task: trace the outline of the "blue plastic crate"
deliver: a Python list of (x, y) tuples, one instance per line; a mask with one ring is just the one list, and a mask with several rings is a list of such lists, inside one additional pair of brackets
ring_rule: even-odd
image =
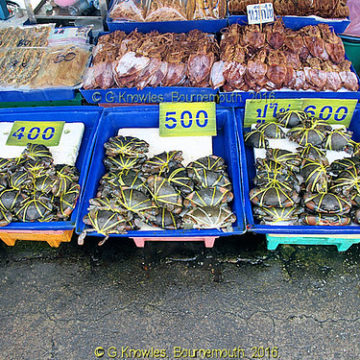
[(46, 89), (42, 90), (36, 90), (22, 91), (18, 90), (4, 91), (0, 91), (0, 102), (23, 102), (46, 101), (52, 101), (73, 100), (75, 97), (75, 90), (71, 89)]
[[(268, 225), (262, 225), (254, 217), (252, 211), (252, 205), (250, 201), (249, 194), (250, 189), (254, 186), (252, 181), (255, 176), (255, 162), (253, 148), (245, 146), (243, 136), (243, 132), (249, 130), (242, 127), (244, 115), (244, 109), (237, 109), (236, 114), (237, 124), (239, 136), (242, 178), (244, 194), (244, 200), (247, 228), (248, 230), (256, 233), (269, 234), (277, 234), (300, 235), (314, 235), (322, 235), (328, 237), (335, 235), (351, 235), (360, 234), (360, 226), (306, 226), (302, 225), (292, 226)], [(349, 128), (353, 133), (353, 139), (356, 141), (360, 141), (360, 106), (358, 105), (355, 111)], [(292, 243), (296, 243), (296, 238), (292, 239)]]
[[(325, 23), (334, 28), (334, 31), (338, 34), (343, 33), (346, 29), (350, 23), (350, 18), (342, 19), (334, 19), (320, 18), (312, 16), (283, 16), (282, 18), (286, 27), (288, 27), (294, 30), (297, 30), (305, 26), (312, 25), (317, 25), (321, 23)], [(240, 25), (244, 25), (248, 24), (247, 15), (233, 15), (228, 17), (228, 22), (230, 26), (235, 23), (239, 23)]]
[[(213, 138), (213, 151), (215, 155), (223, 156), (228, 166), (228, 172), (233, 184), (234, 199), (232, 203), (232, 208), (237, 217), (237, 221), (233, 225), (233, 232), (225, 232), (215, 229), (193, 230), (174, 230), (152, 231), (130, 231), (126, 234), (111, 234), (110, 237), (139, 237), (143, 238), (148, 237), (210, 237), (226, 236), (245, 233), (245, 227), (240, 180), (240, 175), (238, 151), (238, 145), (237, 145), (234, 113), (232, 109), (228, 109), (217, 107), (217, 136)], [(94, 155), (91, 162), (86, 163), (89, 169), (85, 192), (80, 205), (81, 208), (76, 227), (76, 233), (80, 234), (86, 227), (83, 221), (83, 217), (88, 213), (89, 200), (95, 196), (99, 185), (99, 181), (105, 172), (105, 168), (103, 164), (103, 159), (105, 154), (103, 145), (112, 136), (117, 135), (118, 129), (131, 127), (140, 128), (157, 128), (159, 125), (159, 110), (158, 106), (142, 106), (141, 108), (127, 107), (109, 109), (105, 109), (101, 118), (96, 137), (94, 149)], [(102, 236), (96, 233), (90, 233), (87, 235), (96, 236)]]
[(227, 19), (211, 20), (202, 20), (180, 21), (149, 22), (141, 22), (121, 21), (113, 20), (108, 15), (106, 22), (108, 27), (110, 31), (121, 30), (125, 32), (125, 33), (129, 33), (136, 29), (141, 32), (148, 32), (156, 30), (162, 33), (170, 32), (179, 33), (188, 32), (192, 30), (197, 29), (209, 33), (217, 33), (223, 28), (227, 26)]
[(70, 220), (66, 221), (40, 222), (29, 222), (25, 223), (21, 222), (12, 223), (0, 229), (0, 231), (5, 231), (10, 230), (15, 231), (32, 230), (36, 231), (47, 230), (73, 230), (79, 213), (81, 197), (83, 196), (88, 168), (87, 164), (92, 153), (96, 131), (102, 110), (98, 107), (82, 106), (74, 107), (47, 107), (27, 108), (5, 109), (0, 109), (0, 121), (5, 122), (13, 122), (18, 120), (35, 122), (38, 121), (64, 121), (67, 123), (82, 122), (85, 126), (81, 146), (79, 150), (78, 157), (75, 165), (80, 172), (79, 183), (81, 187), (80, 197), (74, 210), (71, 215)]

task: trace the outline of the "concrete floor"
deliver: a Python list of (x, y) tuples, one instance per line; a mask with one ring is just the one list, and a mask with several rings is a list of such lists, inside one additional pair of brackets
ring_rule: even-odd
[[(231, 349), (231, 354), (246, 359), (327, 360), (360, 360), (360, 301), (359, 264), (360, 246), (353, 246), (347, 253), (338, 253), (335, 247), (302, 247), (282, 246), (275, 252), (266, 251), (264, 237), (247, 236), (217, 240), (213, 250), (204, 249), (201, 243), (186, 244), (172, 243), (147, 245), (144, 250), (135, 248), (130, 240), (111, 240), (101, 248), (97, 248), (95, 240), (89, 241), (81, 248), (74, 242), (52, 249), (46, 244), (34, 242), (19, 242), (12, 248), (0, 244), (0, 360), (80, 360), (120, 358), (156, 358), (154, 353), (149, 356), (132, 353), (122, 346), (137, 349), (164, 349), (163, 355), (175, 360), (174, 347), (214, 350), (212, 358), (220, 358), (220, 352), (216, 354), (215, 349)], [(232, 353), (234, 347), (242, 347), (238, 353)], [(185, 353), (178, 353), (180, 359), (185, 359)], [(262, 347), (268, 348), (262, 358)], [(197, 353), (199, 359), (204, 353)]]

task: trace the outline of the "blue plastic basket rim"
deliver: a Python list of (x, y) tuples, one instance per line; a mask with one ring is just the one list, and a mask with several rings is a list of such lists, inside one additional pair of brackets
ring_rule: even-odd
[[(246, 231), (246, 222), (244, 223), (242, 230), (235, 226), (231, 232), (226, 232), (214, 229), (206, 229), (196, 230), (192, 229), (188, 230), (183, 229), (175, 230), (162, 230), (130, 231), (125, 234), (110, 234), (109, 237), (190, 237), (197, 237), (202, 236), (207, 237), (211, 236), (220, 237), (236, 235), (243, 235)], [(97, 134), (100, 131), (101, 125), (105, 120), (107, 114), (127, 112), (125, 113), (139, 112), (139, 108), (132, 106), (122, 106), (124, 107), (105, 108), (98, 124)], [(80, 218), (80, 211), (77, 219), (75, 233), (79, 235), (86, 227)], [(152, 112), (159, 112), (158, 106), (153, 106), (145, 105), (141, 107), (143, 111)], [(233, 109), (217, 105), (217, 111), (231, 112), (235, 116)], [(241, 195), (243, 193), (241, 183), (240, 166), (238, 166), (239, 177), (238, 186)], [(234, 146), (235, 144), (237, 155), (239, 152), (238, 143), (235, 130), (234, 139)], [(88, 232), (87, 236), (100, 237), (104, 235), (94, 232)], [(93, 149), (95, 150), (98, 144), (98, 135), (94, 141)], [(89, 206), (84, 204), (84, 196), (81, 200), (80, 207)], [(242, 217), (244, 222), (245, 218), (244, 207), (240, 207), (242, 210)], [(90, 176), (90, 172), (89, 172), (91, 165), (89, 161), (88, 166), (88, 176)], [(234, 121), (233, 125), (236, 131), (236, 126), (235, 117), (233, 117)]]
[[(236, 109), (237, 123), (239, 132), (241, 168), (243, 191), (245, 199), (244, 206), (245, 204), (245, 212), (246, 226), (248, 231), (261, 234), (274, 234), (313, 235), (360, 235), (360, 226), (320, 226), (298, 225), (268, 225), (256, 224), (252, 211), (252, 207), (249, 196), (250, 186), (248, 174), (247, 170), (248, 166), (245, 150), (245, 146), (242, 135), (243, 131), (242, 122), (244, 109)], [(360, 104), (358, 104), (355, 109), (360, 113)], [(355, 113), (351, 121), (354, 120)]]
[[(95, 106), (73, 106), (65, 107), (59, 106), (61, 107), (45, 107), (23, 108), (0, 108), (0, 115), (8, 114), (41, 113), (45, 112), (48, 113), (70, 113), (74, 112), (99, 114), (97, 121), (94, 122), (94, 126), (90, 134), (86, 152), (84, 158), (81, 171), (82, 169), (87, 170), (86, 164), (86, 160), (89, 155), (88, 153), (92, 154), (92, 138), (96, 134), (99, 121), (103, 109)], [(32, 230), (36, 231), (67, 230), (71, 230), (75, 229), (76, 224), (80, 208), (80, 201), (83, 195), (84, 190), (86, 186), (87, 172), (82, 177), (80, 195), (73, 213), (75, 212), (76, 216), (74, 220), (43, 222), (14, 222), (4, 227), (0, 228), (0, 232), (6, 232), (7, 230), (14, 231)], [(33, 122), (42, 121), (41, 119), (32, 119)], [(7, 122), (13, 122), (15, 121), (4, 120)]]

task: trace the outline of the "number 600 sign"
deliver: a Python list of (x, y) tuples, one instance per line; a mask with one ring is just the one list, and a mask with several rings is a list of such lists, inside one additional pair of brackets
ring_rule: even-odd
[(59, 144), (63, 129), (64, 125), (64, 122), (43, 122), (19, 121), (15, 121), (12, 127), (6, 143), (6, 145), (21, 146), (31, 143), (41, 144), (49, 146), (56, 146)]
[(160, 136), (166, 137), (179, 136), (211, 136), (216, 135), (216, 116), (215, 103), (160, 103), (159, 120), (159, 126)]

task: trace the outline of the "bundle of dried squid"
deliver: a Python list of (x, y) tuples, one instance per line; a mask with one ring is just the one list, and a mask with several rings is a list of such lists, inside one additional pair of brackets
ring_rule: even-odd
[(343, 88), (352, 91), (357, 91), (359, 87), (357, 76), (351, 69), (351, 63), (345, 59), (345, 50), (341, 40), (325, 23), (317, 26), (307, 26), (297, 31), (285, 28), (282, 20), (278, 19), (274, 24), (269, 24), (261, 28), (257, 25), (242, 26), (235, 24), (229, 27), (223, 34), (220, 46), (220, 60), (213, 65), (211, 73), (211, 83), (214, 88), (223, 86), (226, 91), (241, 90), (245, 91), (252, 90), (258, 91), (263, 89), (272, 90), (283, 88), (287, 88), (295, 90), (310, 90), (321, 91), (326, 90), (337, 91)]
[(213, 64), (218, 58), (219, 49), (214, 36), (194, 29), (187, 34), (166, 33), (162, 34), (155, 31), (145, 34), (134, 31), (128, 35), (120, 31), (100, 37), (98, 45), (93, 49), (94, 57), (92, 67), (89, 68), (83, 85), (85, 89), (101, 88), (106, 89), (116, 85), (121, 88), (125, 87), (142, 89), (147, 86), (155, 87), (160, 86), (186, 86), (209, 87), (210, 73)]

